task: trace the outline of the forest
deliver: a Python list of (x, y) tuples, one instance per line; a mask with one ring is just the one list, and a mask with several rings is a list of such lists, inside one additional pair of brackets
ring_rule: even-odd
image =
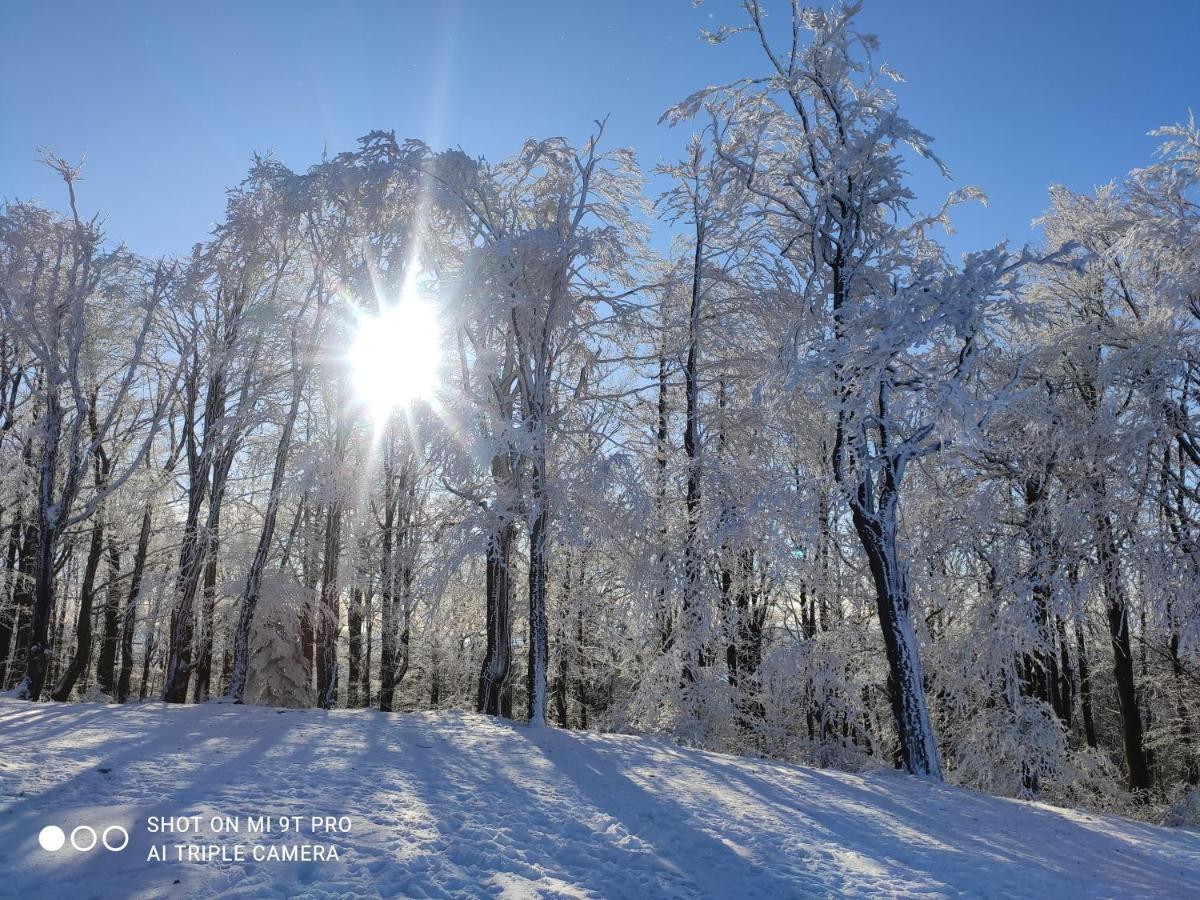
[(858, 771), (887, 767), (992, 793), (1156, 820), (1172, 809), (1200, 820), (1200, 127), (1186, 114), (1155, 132), (1159, 152), (1089, 194), (1049, 184), (1039, 246), (998, 245), (952, 258), (941, 242), (959, 204), (985, 202), (982, 191), (946, 182), (948, 196), (913, 196), (910, 170), (948, 171), (929, 136), (904, 116), (877, 38), (858, 29), (859, 3), (819, 10), (744, 0), (742, 19), (708, 33), (710, 42), (752, 41), (760, 66), (731, 82), (699, 89), (662, 114), (680, 149), (676, 159), (643, 171), (634, 150), (610, 144), (602, 117), (590, 134), (530, 140), (499, 162), (378, 130), (296, 172), (264, 153), (227, 194), (224, 217), (186, 255), (149, 259), (107, 231), (77, 162), (43, 151), (62, 188), (50, 206), (12, 199), (0, 211), (0, 692), (25, 700), (470, 711), (560, 728), (661, 736), (689, 747)]

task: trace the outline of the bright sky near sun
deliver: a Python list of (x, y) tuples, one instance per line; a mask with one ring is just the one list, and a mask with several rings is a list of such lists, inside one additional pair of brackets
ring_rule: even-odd
[[(186, 252), (222, 213), (223, 189), (240, 181), (252, 150), (274, 150), (283, 162), (298, 169), (354, 145), (355, 138), (376, 127), (496, 159), (516, 149), (525, 137), (559, 135), (582, 141), (595, 118), (610, 113), (609, 141), (638, 148), (646, 168), (681, 151), (687, 135), (655, 124), (663, 109), (704, 85), (764, 70), (757, 46), (745, 39), (713, 47), (697, 39), (700, 28), (738, 20), (735, 0), (709, 0), (695, 9), (689, 0), (510, 0), (506, 2), (317, 2), (69, 3), (4, 3), (0, 16), (0, 198), (36, 198), (60, 206), (62, 189), (35, 159), (39, 145), (71, 158), (88, 153), (81, 199), (85, 211), (103, 211), (111, 233), (143, 254)], [(1050, 181), (1086, 190), (1147, 162), (1156, 143), (1145, 132), (1200, 107), (1198, 0), (868, 0), (861, 24), (882, 37), (882, 58), (908, 78), (900, 88), (905, 114), (935, 139), (957, 182), (979, 184), (991, 197), (990, 207), (958, 210), (953, 250), (1034, 237), (1028, 222), (1042, 210)], [(929, 165), (915, 165), (913, 183), (923, 208), (934, 208), (950, 188)]]

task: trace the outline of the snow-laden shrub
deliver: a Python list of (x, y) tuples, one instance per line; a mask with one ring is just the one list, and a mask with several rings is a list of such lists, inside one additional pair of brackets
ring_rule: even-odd
[(658, 656), (630, 689), (628, 695), (609, 715), (609, 723), (615, 730), (653, 734), (671, 738), (686, 746), (721, 752), (738, 752), (744, 745), (738, 726), (738, 711), (724, 666), (711, 665), (693, 666), (693, 681), (687, 682), (681, 677), (683, 665), (678, 653), (668, 653)]
[(287, 575), (264, 575), (260, 597), (252, 626), (250, 659), (245, 700), (256, 705), (296, 708), (314, 706), (315, 698), (302, 647), (300, 629), (300, 611), (307, 595), (304, 587)]
[(785, 637), (770, 647), (764, 657), (759, 676), (758, 706), (762, 716), (750, 719), (758, 751), (766, 756), (855, 771), (879, 765), (880, 760), (869, 758), (869, 748), (880, 742), (880, 736), (871, 734), (862, 700), (865, 685), (858, 678), (871, 674), (848, 664), (845, 648), (838, 645), (838, 633), (834, 631), (801, 642)]
[(1175, 802), (1169, 805), (1161, 820), (1161, 824), (1171, 827), (1180, 827), (1200, 830), (1200, 787), (1190, 787)]
[(1052, 709), (1041, 701), (1018, 695), (1009, 704), (999, 703), (983, 706), (947, 725), (953, 733), (951, 743), (955, 749), (952, 761), (952, 778), (959, 783), (990, 793), (1018, 797), (1031, 797), (1074, 775), (1074, 768), (1069, 764), (1066, 734)]

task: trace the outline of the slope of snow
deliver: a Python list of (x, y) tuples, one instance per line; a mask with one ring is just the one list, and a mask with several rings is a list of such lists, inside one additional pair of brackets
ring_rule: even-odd
[[(1091, 897), (1200, 896), (1200, 835), (984, 796), (893, 774), (853, 775), (687, 750), (649, 739), (536, 729), (462, 713), (390, 715), (369, 711), (280, 710), (216, 705), (193, 707), (30, 704), (0, 699), (0, 893), (9, 896), (372, 896), (743, 897), (874, 894)], [(130, 831), (129, 846), (121, 852), (41, 849), (37, 835), (47, 825), (104, 827), (112, 823)], [(334, 849), (338, 859), (279, 861), (255, 857), (302, 843)], [(202, 816), (199, 834), (150, 833), (150, 817)], [(300, 831), (249, 834), (247, 816), (302, 817)], [(313, 831), (312, 816), (349, 817), (349, 832)], [(177, 861), (188, 845), (216, 847), (210, 861)], [(238, 821), (239, 833), (214, 833), (213, 816)], [(166, 845), (167, 861), (147, 860), (151, 848)]]

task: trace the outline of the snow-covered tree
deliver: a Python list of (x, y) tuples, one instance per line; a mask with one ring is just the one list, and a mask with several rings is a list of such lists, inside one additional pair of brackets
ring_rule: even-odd
[(247, 679), (244, 694), (246, 700), (254, 705), (295, 708), (312, 707), (315, 698), (311, 675), (304, 656), (300, 630), (299, 605), (304, 602), (304, 588), (285, 575), (274, 575), (263, 579), (259, 589), (258, 607), (253, 621)]

